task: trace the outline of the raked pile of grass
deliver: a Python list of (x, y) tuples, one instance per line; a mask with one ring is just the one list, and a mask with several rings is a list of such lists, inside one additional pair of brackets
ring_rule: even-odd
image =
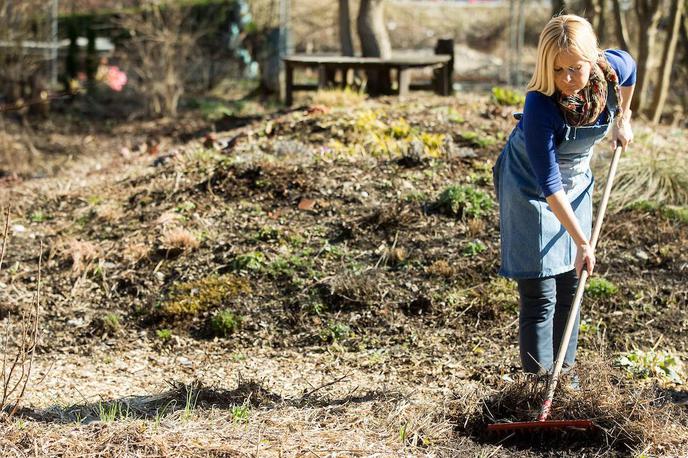
[[(555, 396), (550, 420), (588, 419), (593, 421), (596, 427), (587, 438), (602, 449), (647, 451), (678, 456), (688, 453), (688, 413), (683, 407), (673, 404), (669, 394), (658, 387), (632, 380), (600, 358), (580, 364), (576, 372), (580, 380), (580, 388), (576, 390), (570, 388), (566, 376), (562, 377)], [(546, 389), (547, 378), (523, 374), (504, 384), (495, 391), (483, 397), (478, 403), (476, 408), (466, 416), (464, 423), (467, 432), (473, 435), (485, 437), (486, 424), (521, 421), (532, 421), (537, 418)]]

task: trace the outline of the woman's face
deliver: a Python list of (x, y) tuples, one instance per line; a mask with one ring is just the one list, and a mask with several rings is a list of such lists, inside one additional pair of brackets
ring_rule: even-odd
[(580, 56), (568, 51), (562, 51), (556, 57), (554, 61), (554, 76), (556, 89), (563, 94), (567, 96), (575, 94), (586, 86), (590, 76), (591, 68), (591, 64)]

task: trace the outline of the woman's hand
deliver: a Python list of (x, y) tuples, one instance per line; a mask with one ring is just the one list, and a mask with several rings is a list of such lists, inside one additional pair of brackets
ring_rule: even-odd
[(627, 148), (628, 144), (632, 142), (634, 137), (630, 120), (630, 110), (626, 110), (619, 118), (614, 120), (612, 130), (612, 149), (614, 150), (619, 144), (622, 148), (622, 151), (625, 152)]
[(587, 271), (589, 276), (592, 274), (596, 261), (594, 251), (592, 247), (588, 243), (584, 243), (586, 244), (579, 245), (577, 249), (577, 253), (575, 262), (575, 266), (578, 277), (580, 277), (584, 267)]

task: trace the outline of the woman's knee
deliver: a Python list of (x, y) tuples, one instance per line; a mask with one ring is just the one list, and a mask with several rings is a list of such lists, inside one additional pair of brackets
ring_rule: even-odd
[(554, 279), (550, 278), (539, 278), (535, 279), (528, 279), (518, 280), (518, 288), (520, 299), (521, 314), (531, 317), (548, 317), (552, 312), (553, 308), (556, 303), (556, 287)]

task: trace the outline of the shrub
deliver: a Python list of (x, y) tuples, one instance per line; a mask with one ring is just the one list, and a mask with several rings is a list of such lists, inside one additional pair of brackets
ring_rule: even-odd
[(458, 217), (464, 219), (479, 218), (487, 214), (493, 207), (493, 202), (490, 196), (486, 193), (469, 186), (460, 186), (452, 185), (445, 189), (439, 196), (436, 202), (437, 206), (448, 215)]

